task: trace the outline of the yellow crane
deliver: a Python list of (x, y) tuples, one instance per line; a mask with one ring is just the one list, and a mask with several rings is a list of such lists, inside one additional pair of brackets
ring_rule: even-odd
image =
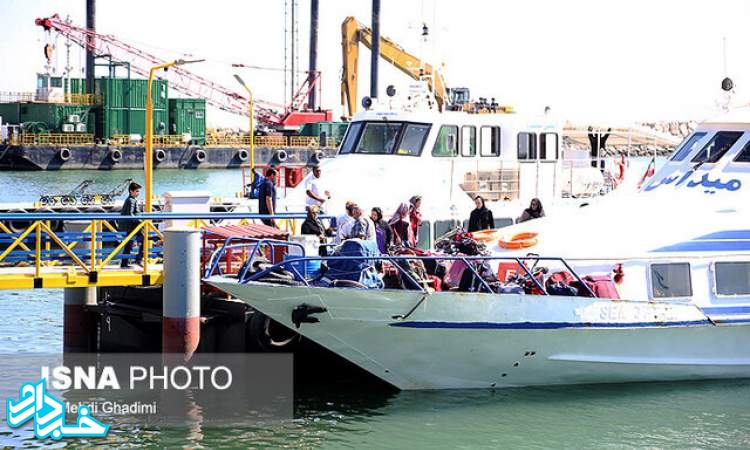
[[(368, 49), (372, 50), (372, 30), (358, 22), (354, 17), (349, 16), (342, 22), (342, 36), (343, 70), (341, 86), (341, 103), (347, 107), (349, 116), (353, 115), (356, 110), (357, 94), (359, 43), (364, 44)], [(443, 78), (430, 64), (425, 63), (388, 38), (380, 36), (380, 56), (384, 59), (415, 80), (426, 80), (429, 88), (433, 93), (440, 111), (445, 109), (447, 92)]]

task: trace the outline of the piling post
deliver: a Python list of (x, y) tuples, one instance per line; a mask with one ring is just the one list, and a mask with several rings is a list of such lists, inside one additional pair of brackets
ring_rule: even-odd
[(181, 354), (184, 361), (189, 360), (197, 348), (200, 340), (200, 231), (192, 229), (175, 227), (166, 230), (164, 234), (164, 271), (162, 337), (162, 352), (166, 354)]
[(84, 288), (64, 288), (64, 328), (63, 349), (65, 353), (84, 353), (96, 350), (96, 322), (91, 313), (86, 311), (86, 306), (93, 306), (97, 304), (97, 287), (88, 287)]

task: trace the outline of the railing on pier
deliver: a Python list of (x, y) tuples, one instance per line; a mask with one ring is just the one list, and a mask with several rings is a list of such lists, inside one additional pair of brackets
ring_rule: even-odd
[[(6, 213), (0, 214), (0, 289), (22, 289), (34, 287), (79, 287), (83, 286), (160, 284), (162, 273), (161, 265), (163, 236), (162, 231), (164, 221), (180, 221), (181, 225), (200, 229), (205, 225), (223, 220), (242, 223), (265, 218), (274, 218), (292, 228), (296, 220), (305, 217), (305, 213), (284, 213), (272, 216), (249, 213), (152, 213), (133, 216), (124, 216), (114, 213)], [(144, 256), (142, 270), (119, 271), (119, 263), (125, 258), (133, 260), (136, 254), (122, 255), (126, 244), (137, 240)], [(137, 221), (128, 233), (118, 229), (118, 224), (129, 221)]]

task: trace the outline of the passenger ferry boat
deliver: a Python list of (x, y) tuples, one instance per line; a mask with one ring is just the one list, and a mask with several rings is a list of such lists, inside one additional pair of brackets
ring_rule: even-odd
[[(491, 103), (482, 105), (476, 113), (453, 111), (437, 112), (433, 99), (420, 83), (410, 86), (407, 101), (400, 101), (395, 97), (384, 103), (375, 104), (354, 116), (335, 158), (323, 158), (322, 163), (322, 181), (333, 197), (324, 207), (327, 213), (336, 215), (344, 213), (344, 203), (351, 199), (364, 208), (380, 206), (387, 217), (400, 205), (414, 195), (422, 195), (422, 214), (433, 223), (431, 239), (447, 231), (446, 224), (434, 226), (435, 220), (466, 219), (474, 206), (473, 197), (481, 195), (493, 211), (498, 226), (510, 225), (529, 204), (532, 197), (540, 198), (546, 209), (551, 210), (564, 199), (596, 196), (607, 189), (602, 172), (590, 165), (588, 151), (569, 152), (566, 156), (561, 149), (562, 126), (553, 116), (542, 114), (534, 116), (515, 113), (512, 108)], [(288, 211), (304, 211), (306, 178), (296, 189), (287, 190), (285, 203)]]
[[(514, 270), (525, 276), (525, 289), (496, 289), (482, 281), (477, 289), (435, 292), (427, 288), (401, 289), (321, 287), (307, 279), (285, 286), (263, 277), (277, 266), (251, 276), (212, 276), (206, 281), (400, 389), (484, 388), (541, 385), (750, 377), (750, 215), (747, 202), (750, 177), (750, 109), (744, 107), (702, 124), (678, 148), (667, 163), (636, 194), (619, 196), (568, 212), (503, 228), (487, 240), (499, 278)], [(564, 282), (551, 283), (555, 271), (569, 273), (579, 288), (576, 296)], [(397, 121), (401, 136), (420, 136), (418, 126)], [(350, 138), (352, 151), (367, 149), (368, 140)], [(442, 126), (422, 134), (421, 141), (442, 133)], [(369, 122), (363, 120), (351, 133), (367, 133)], [(372, 157), (410, 158), (399, 153), (400, 146), (392, 154)], [(462, 261), (471, 267), (479, 257), (464, 257)], [(393, 174), (383, 174), (383, 183), (389, 183)], [(527, 254), (531, 252), (556, 258), (546, 259)], [(482, 136), (481, 125), (477, 125), (477, 136)], [(549, 266), (546, 274), (537, 267)]]

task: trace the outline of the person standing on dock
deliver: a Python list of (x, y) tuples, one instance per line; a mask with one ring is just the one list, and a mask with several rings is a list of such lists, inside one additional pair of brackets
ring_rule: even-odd
[[(128, 187), (129, 194), (123, 203), (121, 211), (121, 215), (126, 216), (135, 216), (139, 214), (138, 199), (142, 186), (135, 182), (131, 182)], [(139, 240), (139, 248), (135, 262), (136, 265), (142, 265), (143, 253), (143, 243), (140, 232), (126, 242), (123, 251), (123, 258), (121, 264), (121, 268), (130, 268), (129, 259), (135, 240)], [(119, 228), (123, 230), (128, 236), (138, 225), (139, 221), (134, 220), (120, 221)]]
[[(268, 168), (265, 173), (265, 179), (260, 187), (258, 201), (259, 199), (259, 214), (268, 215), (274, 215), (276, 211), (276, 186), (275, 188), (278, 173), (276, 169), (272, 168)], [(278, 228), (273, 218), (265, 218), (261, 221), (266, 225)]]

